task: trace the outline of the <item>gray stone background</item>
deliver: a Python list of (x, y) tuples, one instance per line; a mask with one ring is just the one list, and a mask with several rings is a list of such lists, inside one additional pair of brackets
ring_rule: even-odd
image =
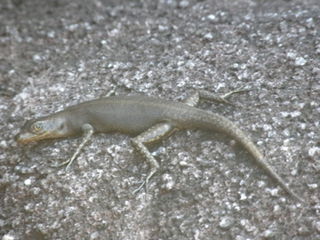
[[(259, 0), (216, 1), (204, 0), (114, 1), (20, 0), (2, 0), (0, 4), (0, 129), (0, 236), (4, 239), (259, 239), (320, 239), (320, 192), (319, 188), (320, 160), (320, 79), (320, 4), (318, 0), (267, 1)], [(13, 140), (25, 120), (48, 114), (80, 102), (104, 96), (113, 89), (118, 95), (145, 94), (180, 101), (198, 88), (223, 93), (242, 86), (252, 88), (250, 92), (232, 96), (235, 107), (208, 103), (200, 104), (201, 108), (220, 113), (235, 122), (248, 133), (266, 155), (266, 159), (305, 201), (306, 206), (295, 202), (255, 165), (249, 155), (224, 135), (191, 130), (177, 133), (154, 148), (154, 153), (162, 168), (152, 180), (148, 192), (131, 193), (148, 173), (148, 166), (130, 144), (130, 137), (118, 134), (97, 134), (69, 170), (49, 168), (51, 164), (68, 159), (81, 140), (69, 139), (20, 146)]]

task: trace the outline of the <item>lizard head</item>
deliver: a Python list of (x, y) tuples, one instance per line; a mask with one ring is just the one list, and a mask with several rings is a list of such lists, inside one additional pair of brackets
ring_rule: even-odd
[(32, 121), (27, 121), (23, 127), (22, 127), (21, 131), (16, 137), (16, 141), (19, 143), (23, 143), (23, 144), (31, 142), (40, 141), (38, 140), (57, 138), (66, 137), (69, 135), (67, 125), (65, 119), (61, 117), (57, 117), (53, 118), (42, 117)]

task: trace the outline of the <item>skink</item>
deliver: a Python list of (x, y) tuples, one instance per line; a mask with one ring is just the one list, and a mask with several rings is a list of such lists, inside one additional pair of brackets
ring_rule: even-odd
[(200, 91), (190, 97), (184, 102), (178, 102), (170, 101), (143, 96), (125, 96), (121, 97), (117, 96), (104, 98), (81, 103), (77, 105), (69, 107), (62, 111), (27, 122), (20, 133), (17, 137), (18, 143), (27, 143), (45, 139), (62, 138), (78, 135), (84, 135), (83, 140), (71, 158), (71, 159), (63, 163), (70, 165), (80, 152), (83, 147), (91, 137), (93, 133), (101, 133), (118, 132), (136, 135), (132, 140), (133, 145), (144, 157), (148, 162), (150, 166), (150, 171), (145, 181), (137, 190), (141, 189), (143, 185), (147, 184), (151, 177), (155, 174), (159, 167), (158, 163), (146, 147), (146, 144), (157, 141), (168, 136), (176, 130), (189, 129), (202, 129), (224, 133), (239, 142), (252, 156), (256, 163), (290, 195), (298, 201), (303, 202), (303, 200), (288, 187), (282, 179), (265, 160), (263, 156), (256, 146), (243, 131), (232, 122), (226, 118), (220, 115), (202, 110), (195, 107), (201, 98), (212, 101), (219, 101), (226, 102), (226, 98), (237, 91), (232, 92), (222, 97), (216, 95), (205, 91)]

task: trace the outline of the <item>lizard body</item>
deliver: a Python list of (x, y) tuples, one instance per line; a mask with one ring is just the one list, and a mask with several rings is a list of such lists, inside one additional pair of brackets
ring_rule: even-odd
[[(70, 165), (80, 152), (83, 147), (91, 137), (93, 133), (121, 132), (121, 133), (138, 135), (131, 140), (133, 144), (145, 158), (149, 162), (151, 169), (146, 181), (136, 190), (140, 190), (143, 185), (146, 184), (155, 173), (159, 167), (157, 162), (145, 146), (145, 144), (156, 141), (169, 135), (175, 130), (190, 129), (202, 129), (212, 131), (221, 132), (231, 137), (241, 144), (250, 154), (258, 165), (290, 195), (297, 200), (304, 201), (290, 189), (281, 178), (264, 159), (263, 156), (255, 145), (244, 132), (228, 119), (220, 115), (193, 107), (202, 98), (213, 101), (219, 101), (226, 102), (223, 98), (215, 96), (214, 94), (202, 91), (187, 99), (184, 103), (165, 100), (142, 96), (112, 97), (103, 98), (82, 103), (69, 107), (64, 110), (26, 123), (21, 132), (17, 137), (17, 141), (21, 143), (27, 143), (52, 138), (62, 138), (84, 134), (84, 139), (70, 160), (63, 163)], [(235, 92), (225, 95), (225, 98)]]

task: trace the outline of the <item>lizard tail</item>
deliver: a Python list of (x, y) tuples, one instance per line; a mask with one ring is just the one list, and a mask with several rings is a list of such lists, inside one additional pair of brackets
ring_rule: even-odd
[(266, 173), (274, 180), (291, 196), (303, 204), (304, 200), (291, 190), (282, 179), (269, 164), (265, 161), (264, 157), (257, 147), (245, 133), (235, 124), (226, 118), (220, 115), (203, 111), (199, 112), (191, 117), (192, 119), (188, 118), (191, 120), (193, 126), (203, 129), (207, 129), (213, 131), (221, 132), (229, 136), (234, 139), (244, 147), (252, 156), (254, 160), (259, 166), (263, 168)]

